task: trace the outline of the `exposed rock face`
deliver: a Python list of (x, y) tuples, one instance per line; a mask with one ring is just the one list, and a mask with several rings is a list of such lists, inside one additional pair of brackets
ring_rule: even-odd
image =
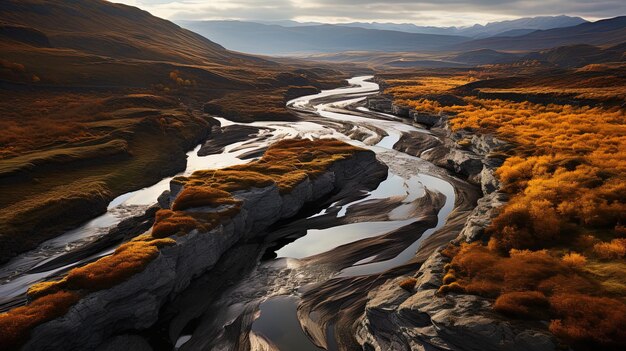
[[(225, 252), (235, 244), (262, 234), (264, 229), (282, 218), (290, 217), (297, 213), (305, 203), (314, 201), (342, 189), (373, 188), (387, 177), (387, 166), (379, 162), (372, 151), (359, 151), (349, 158), (335, 162), (325, 173), (313, 179), (307, 179), (295, 187), (290, 194), (281, 195), (276, 185), (237, 192), (232, 195), (243, 202), (241, 211), (228, 222), (204, 234), (195, 230), (184, 236), (176, 237), (176, 245), (161, 249), (159, 256), (148, 264), (144, 270), (117, 286), (89, 294), (72, 307), (65, 316), (43, 324), (33, 329), (30, 339), (23, 350), (46, 350), (50, 349), (79, 350), (94, 349), (111, 337), (128, 331), (148, 328), (157, 321), (160, 307), (183, 291), (193, 279), (211, 269)], [(170, 190), (170, 199), (174, 198), (183, 188), (173, 183)], [(197, 211), (210, 211), (206, 207)], [(119, 342), (136, 342), (124, 339)]]
[(438, 251), (426, 261), (416, 275), (417, 281), (415, 292), (411, 294), (398, 286), (403, 277), (389, 281), (370, 293), (364, 316), (357, 327), (356, 338), (365, 350), (385, 351), (421, 350), (516, 351), (546, 351), (555, 349), (556, 345), (552, 336), (539, 324), (512, 322), (492, 312), (490, 300), (476, 296), (450, 293), (444, 296), (435, 295), (443, 278), (445, 259)]
[(506, 194), (497, 192), (493, 192), (486, 195), (482, 198), (478, 200), (478, 204), (474, 209), (468, 218), (465, 225), (456, 240), (462, 240), (469, 243), (482, 239), (482, 236), (485, 228), (490, 224), (492, 219), (497, 213), (499, 208), (506, 202), (507, 198)]
[[(498, 182), (493, 173), (497, 167), (502, 164), (502, 158), (495, 157), (498, 153), (507, 152), (511, 146), (491, 135), (476, 135), (468, 131), (459, 131), (453, 132), (449, 129), (447, 116), (443, 114), (431, 114), (409, 109), (402, 106), (397, 106), (388, 96), (380, 95), (367, 98), (367, 107), (376, 111), (395, 114), (401, 117), (410, 117), (415, 122), (431, 128), (432, 134), (412, 133), (404, 136), (394, 147), (399, 150), (424, 159), (438, 166), (449, 170), (466, 179), (470, 182), (481, 186), (483, 193), (487, 194), (498, 190)], [(462, 149), (457, 142), (464, 141), (469, 144)], [(452, 98), (447, 96), (447, 102), (452, 103)]]
[(410, 109), (409, 107), (393, 104), (391, 109), (391, 113), (397, 116), (402, 117), (409, 117), (410, 115), (409, 113)]
[(437, 124), (441, 122), (441, 116), (432, 114), (430, 113), (425, 113), (412, 110), (410, 113), (410, 117), (416, 122), (424, 125), (428, 127), (432, 127), (437, 125)]
[[(452, 293), (441, 296), (436, 295), (445, 274), (444, 266), (449, 260), (437, 250), (423, 264), (415, 276), (417, 283), (411, 294), (398, 285), (406, 276), (388, 281), (369, 294), (365, 311), (356, 328), (356, 338), (364, 350), (398, 350), (441, 350), (486, 351), (507, 350), (518, 351), (533, 350), (545, 351), (557, 349), (556, 341), (543, 324), (514, 322), (494, 312), (490, 300), (478, 296)], [(510, 145), (490, 135), (476, 135), (466, 131), (453, 132), (449, 129), (446, 115), (430, 115), (411, 110), (409, 114), (415, 122), (431, 127), (432, 136), (423, 134), (410, 146), (410, 140), (402, 140), (397, 146), (406, 151), (453, 172), (480, 186), (484, 196), (479, 200), (454, 242), (471, 242), (483, 239), (484, 230), (491, 222), (507, 199), (506, 194), (498, 192), (499, 183), (493, 172), (504, 162), (493, 154), (506, 152)], [(387, 103), (382, 102), (386, 97), (368, 99), (368, 108), (388, 113), (398, 110), (391, 101)], [(459, 146), (459, 141), (464, 141), (464, 147)]]
[(259, 128), (250, 126), (240, 125), (231, 125), (223, 127), (214, 126), (212, 130), (212, 137), (206, 140), (198, 152), (198, 156), (204, 156), (218, 154), (223, 152), (226, 146), (239, 142), (247, 140), (252, 136), (256, 136), (259, 131)]
[(372, 110), (387, 113), (391, 113), (392, 109), (392, 101), (389, 97), (377, 95), (373, 96), (367, 97), (367, 107)]

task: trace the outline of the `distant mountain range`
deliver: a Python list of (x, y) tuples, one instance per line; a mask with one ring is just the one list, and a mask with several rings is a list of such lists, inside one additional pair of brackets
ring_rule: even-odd
[(236, 21), (177, 21), (181, 26), (200, 34), (233, 50), (258, 54), (276, 55), (301, 54), (325, 52), (358, 51), (437, 51), (444, 47), (466, 42), (469, 38), (460, 36), (412, 33), (398, 31), (370, 29), (332, 25), (327, 24), (285, 27), (285, 26)]
[(559, 46), (582, 44), (601, 46), (613, 46), (626, 42), (626, 16), (622, 16), (609, 19), (600, 20), (595, 22), (587, 22), (574, 26), (563, 28), (557, 28), (546, 30), (539, 30), (519, 36), (500, 37), (500, 36), (470, 41), (450, 47), (450, 49), (461, 50), (483, 49), (504, 50), (540, 50), (547, 49)]
[[(258, 54), (281, 55), (328, 53), (351, 51), (422, 52), (460, 52), (486, 49), (504, 51), (535, 51), (580, 44), (605, 47), (614, 46), (626, 42), (626, 16), (592, 22), (588, 22), (578, 17), (556, 16), (527, 18), (492, 23), (463, 28), (450, 27), (446, 28), (428, 27), (421, 27), (409, 24), (370, 23), (322, 24), (309, 22), (279, 21), (261, 23), (234, 21), (177, 21), (181, 26), (198, 33), (232, 50)], [(494, 53), (483, 52), (482, 55), (491, 55)]]
[[(584, 18), (561, 15), (562, 16), (548, 16), (528, 17), (511, 20), (487, 23), (486, 25), (477, 24), (469, 27), (448, 27), (420, 26), (409, 23), (399, 23), (360, 22), (342, 23), (334, 24), (338, 26), (355, 27), (368, 29), (389, 30), (413, 33), (464, 36), (476, 39), (500, 35), (506, 32), (509, 36), (522, 35), (537, 30), (542, 30), (573, 26), (587, 22)], [(322, 25), (324, 23), (312, 22), (307, 22), (303, 23), (289, 20), (281, 21), (253, 21), (259, 23), (273, 25), (278, 25), (286, 27), (292, 27)]]

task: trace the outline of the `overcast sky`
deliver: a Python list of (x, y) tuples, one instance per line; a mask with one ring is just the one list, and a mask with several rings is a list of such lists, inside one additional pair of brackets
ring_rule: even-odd
[(360, 21), (377, 22), (413, 23), (419, 25), (452, 26), (463, 26), (477, 23), (484, 24), (488, 22), (528, 16), (567, 14), (593, 20), (621, 15), (626, 15), (626, 0), (465, 0), (287, 0), (111, 0), (137, 6), (150, 12), (155, 15), (169, 19), (228, 19), (251, 20), (280, 20), (313, 21), (330, 23)]

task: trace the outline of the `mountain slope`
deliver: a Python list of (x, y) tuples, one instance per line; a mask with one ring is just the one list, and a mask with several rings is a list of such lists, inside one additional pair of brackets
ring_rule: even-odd
[(73, 1), (51, 0), (45, 2), (30, 0), (21, 1), (7, 0), (0, 3), (0, 18), (5, 26), (18, 24), (34, 27), (47, 35), (52, 46), (70, 48), (93, 54), (127, 58), (158, 60), (171, 60), (190, 63), (201, 63), (210, 60), (227, 60), (230, 56), (224, 48), (197, 34), (183, 29), (168, 21), (155, 17), (144, 11), (134, 7), (102, 1)]
[(502, 52), (497, 51), (488, 49), (482, 49), (478, 50), (470, 51), (458, 54), (450, 58), (452, 61), (465, 63), (475, 65), (489, 64), (514, 62), (520, 58), (520, 55)]
[(457, 36), (418, 34), (395, 31), (367, 29), (332, 25), (285, 27), (274, 25), (267, 25), (251, 22), (229, 21), (178, 21), (182, 26), (214, 40), (230, 49), (260, 54), (282, 54), (328, 52), (334, 52), (354, 50), (391, 51), (425, 51), (436, 50), (444, 46), (459, 43), (469, 39)]
[(341, 73), (324, 67), (314, 70), (305, 63), (297, 67), (231, 51), (203, 37), (134, 7), (97, 0), (3, 0), (0, 4), (0, 148), (0, 229), (0, 263), (105, 211), (109, 201), (121, 194), (145, 187), (185, 169), (186, 152), (207, 137), (216, 121), (204, 113), (203, 106), (207, 101), (225, 110), (222, 116), (243, 119), (286, 119), (295, 117), (284, 107), (287, 97), (339, 85)]
[[(147, 87), (163, 83), (167, 79), (169, 72), (177, 69), (186, 71), (198, 81), (213, 83), (213, 88), (251, 87), (253, 83), (249, 78), (264, 70), (278, 64), (259, 58), (230, 51), (217, 44), (197, 34), (134, 7), (101, 0), (70, 1), (56, 0), (43, 1), (33, 0), (7, 0), (0, 3), (0, 47), (2, 51), (0, 58), (26, 67), (30, 75), (37, 75), (39, 85), (47, 84), (81, 86), (86, 87)], [(0, 80), (8, 77), (0, 72)], [(249, 74), (243, 74), (242, 70), (250, 70)]]
[(616, 45), (626, 41), (626, 16), (622, 16), (593, 22), (585, 23), (571, 27), (553, 29), (536, 31), (525, 35), (514, 37), (496, 37), (471, 41), (454, 46), (455, 49), (462, 50), (483, 49), (506, 50), (540, 50), (560, 46), (579, 44), (584, 44), (600, 46), (607, 46)]
[(523, 57), (527, 60), (534, 60), (552, 63), (561, 67), (581, 67), (590, 64), (596, 64), (612, 62), (625, 61), (626, 56), (623, 44), (618, 46), (607, 48), (605, 49), (590, 45), (580, 44), (578, 45), (564, 46), (542, 51), (530, 53)]

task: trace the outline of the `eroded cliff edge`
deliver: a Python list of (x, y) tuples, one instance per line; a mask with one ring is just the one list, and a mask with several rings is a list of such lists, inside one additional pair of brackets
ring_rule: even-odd
[[(278, 221), (295, 215), (304, 206), (341, 190), (373, 189), (387, 177), (387, 166), (377, 160), (373, 152), (335, 141), (296, 140), (279, 142), (287, 155), (278, 153), (275, 145), (265, 154), (275, 152), (275, 156), (298, 159), (299, 165), (273, 164), (262, 160), (231, 171), (248, 172), (233, 185), (226, 179), (221, 181), (222, 189), (233, 189), (227, 199), (193, 195), (184, 207), (177, 202), (185, 191), (198, 186), (193, 179), (172, 181), (169, 199), (161, 202), (171, 205), (172, 210), (163, 209), (177, 214), (176, 206), (184, 208), (184, 213), (206, 224), (192, 229), (183, 225), (165, 238), (152, 232), (158, 239), (151, 237), (149, 243), (164, 239), (169, 241), (159, 243), (159, 251), (143, 269), (117, 284), (104, 288), (95, 288), (77, 283), (71, 272), (63, 280), (41, 287), (34, 302), (47, 296), (68, 291), (80, 297), (64, 314), (32, 328), (22, 350), (66, 349), (93, 349), (112, 336), (131, 330), (141, 330), (149, 327), (157, 321), (160, 307), (183, 291), (194, 278), (210, 270), (225, 252), (234, 245), (264, 234), (264, 229)], [(289, 170), (279, 180), (265, 179), (263, 174), (250, 174), (267, 167), (269, 174), (279, 174), (284, 166)], [(207, 219), (218, 219), (218, 223), (208, 231), (197, 228), (207, 228)], [(255, 185), (268, 184), (240, 189), (242, 181)], [(216, 185), (211, 180), (203, 180), (209, 189)], [(4, 340), (3, 344), (19, 347)], [(134, 238), (143, 243), (147, 238)]]

